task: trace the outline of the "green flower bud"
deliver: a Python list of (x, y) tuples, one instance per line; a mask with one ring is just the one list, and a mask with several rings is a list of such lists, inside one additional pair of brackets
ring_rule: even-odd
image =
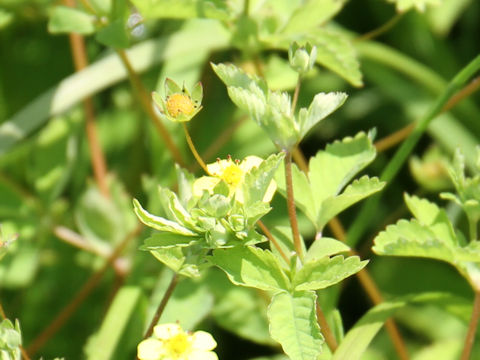
[(308, 41), (304, 46), (300, 46), (297, 42), (293, 42), (290, 47), (288, 53), (289, 61), (290, 65), (294, 70), (300, 74), (304, 74), (313, 68), (316, 60), (317, 52), (316, 46), (312, 46)]

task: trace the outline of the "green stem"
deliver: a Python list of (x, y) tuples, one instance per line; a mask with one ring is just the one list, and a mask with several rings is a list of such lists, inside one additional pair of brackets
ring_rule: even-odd
[(475, 295), (474, 302), (473, 306), (471, 319), (469, 325), (462, 354), (460, 360), (469, 360), (471, 352), (475, 339), (475, 335), (478, 325), (480, 314), (480, 292), (476, 290)]
[(209, 173), (208, 169), (205, 163), (197, 151), (189, 133), (188, 129), (185, 122), (182, 122), (182, 124), (186, 139), (188, 144), (191, 151), (198, 163), (206, 173), (206, 174), (210, 174)]
[(175, 288), (178, 283), (178, 274), (176, 273), (175, 272), (168, 287), (162, 299), (152, 320), (144, 336), (144, 340), (145, 339), (151, 336), (153, 332), (154, 327), (156, 326), (168, 302), (172, 295)]
[(395, 26), (400, 19), (401, 19), (404, 14), (405, 13), (399, 13), (394, 16), (388, 21), (384, 24), (377, 28), (365, 34), (358, 37), (355, 41), (361, 41), (370, 40), (381, 35), (389, 30), (394, 26)]
[[(425, 116), (417, 123), (414, 130), (397, 151), (382, 173), (380, 179), (389, 183), (392, 181), (416, 145), (430, 123), (442, 110), (445, 105), (449, 100), (480, 68), (480, 56), (477, 56), (454, 77)], [(355, 246), (364, 234), (370, 221), (371, 216), (376, 212), (380, 197), (381, 196), (377, 195), (368, 200), (364, 205), (350, 228), (347, 241), (350, 246)]]
[(291, 115), (293, 118), (295, 111), (295, 110), (297, 103), (300, 89), (301, 85), (301, 76), (302, 75), (298, 74), (297, 83), (295, 88), (293, 97), (292, 102), (291, 111)]
[(285, 167), (286, 190), (287, 196), (287, 208), (291, 226), (294, 245), (295, 250), (298, 256), (301, 261), (303, 260), (303, 255), (302, 244), (298, 227), (298, 223), (296, 213), (292, 176), (292, 172), (291, 168), (292, 164), (292, 157), (291, 152), (287, 151), (284, 159)]

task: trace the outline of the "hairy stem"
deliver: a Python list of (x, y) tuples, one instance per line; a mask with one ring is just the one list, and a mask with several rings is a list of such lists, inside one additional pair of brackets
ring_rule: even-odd
[(290, 264), (290, 260), (274, 237), (270, 231), (266, 226), (261, 220), (258, 220), (257, 223), (262, 231), (269, 240), (277, 250), (287, 264)]
[(163, 139), (167, 148), (175, 162), (184, 168), (185, 164), (181, 154), (167, 130), (155, 112), (149, 96), (139, 77), (132, 67), (125, 51), (121, 50), (117, 50), (117, 53), (126, 69), (133, 88), (145, 112), (149, 117), (160, 135)]
[(303, 260), (303, 255), (302, 244), (299, 232), (296, 211), (293, 186), (291, 165), (292, 167), (292, 159), (291, 152), (287, 151), (284, 159), (285, 167), (286, 188), (287, 196), (287, 206), (289, 218), (291, 226), (294, 245), (295, 250), (301, 261)]
[[(106, 197), (110, 196), (107, 180), (107, 168), (104, 154), (100, 145), (98, 134), (95, 122), (95, 114), (93, 102), (91, 97), (86, 97), (83, 102), (85, 117), (85, 129), (87, 137), (91, 163), (93, 168), (94, 178), (101, 193)], [(84, 69), (88, 66), (88, 60), (83, 36), (75, 33), (70, 33), (69, 38), (72, 56), (76, 73)], [(75, 7), (75, 0), (64, 0), (64, 5), (71, 7)]]
[(471, 351), (475, 340), (475, 336), (478, 325), (480, 314), (480, 290), (475, 290), (475, 296), (473, 305), (472, 314), (468, 329), (462, 354), (460, 360), (468, 360), (470, 357)]
[(171, 297), (176, 286), (178, 282), (178, 275), (179, 274), (175, 273), (172, 277), (171, 281), (162, 299), (150, 324), (144, 336), (144, 340), (145, 339), (151, 336), (153, 332), (153, 330), (155, 326), (158, 322), (168, 302)]
[(125, 237), (123, 241), (118, 245), (101, 268), (91, 276), (70, 302), (64, 307), (50, 323), (32, 342), (27, 349), (27, 352), (33, 357), (44, 345), (65, 323), (72, 315), (88, 296), (91, 292), (99, 283), (105, 273), (115, 260), (121, 253), (126, 246), (132, 239), (136, 237), (141, 230), (143, 226), (139, 225), (138, 227)]
[(209, 174), (208, 168), (207, 167), (205, 163), (197, 151), (189, 133), (188, 129), (185, 122), (182, 122), (182, 126), (184, 131), (187, 142), (189, 147), (197, 162), (206, 173)]

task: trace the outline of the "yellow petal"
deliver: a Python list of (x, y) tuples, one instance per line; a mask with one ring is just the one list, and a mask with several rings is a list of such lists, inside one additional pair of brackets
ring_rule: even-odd
[(218, 357), (216, 353), (215, 352), (207, 351), (196, 351), (191, 353), (190, 353), (188, 357), (188, 360), (218, 360)]
[(184, 331), (182, 329), (178, 324), (172, 323), (168, 323), (170, 324), (164, 324), (156, 325), (154, 328), (154, 334), (158, 339), (165, 340), (170, 338)]
[(195, 350), (201, 350), (206, 351), (214, 349), (217, 345), (216, 341), (214, 339), (210, 333), (203, 331), (196, 331), (192, 336), (192, 348)]
[(257, 167), (264, 161), (262, 158), (252, 155), (251, 156), (247, 156), (239, 165), (240, 167), (244, 172), (245, 173), (252, 169), (252, 168)]
[(153, 338), (149, 338), (140, 342), (137, 348), (137, 355), (140, 360), (160, 360), (162, 355), (164, 354), (163, 343), (158, 340)]
[(222, 180), (219, 178), (207, 176), (203, 176), (196, 180), (195, 181), (193, 185), (193, 195), (198, 197), (202, 196), (204, 190), (206, 190), (210, 193), (212, 193), (215, 186)]

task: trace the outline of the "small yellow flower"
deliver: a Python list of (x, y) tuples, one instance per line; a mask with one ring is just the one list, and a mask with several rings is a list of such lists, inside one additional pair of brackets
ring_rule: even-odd
[[(216, 163), (208, 164), (207, 167), (208, 171), (211, 176), (204, 176), (196, 180), (193, 185), (193, 194), (196, 196), (201, 196), (206, 189), (209, 193), (213, 193), (213, 190), (218, 183), (223, 180), (228, 186), (230, 190), (230, 195), (235, 195), (235, 199), (242, 204), (244, 200), (242, 186), (246, 174), (252, 169), (259, 166), (264, 160), (256, 156), (248, 156), (243, 161), (233, 160), (230, 156), (225, 160), (217, 159)], [(264, 202), (269, 202), (272, 198), (276, 189), (276, 185), (273, 179), (267, 190), (263, 199)]]
[(190, 121), (201, 109), (201, 103), (203, 96), (203, 89), (200, 82), (193, 87), (191, 95), (187, 88), (178, 86), (173, 80), (167, 78), (165, 81), (165, 99), (161, 97), (159, 93), (155, 92), (152, 93), (152, 97), (156, 106), (158, 107), (162, 116), (174, 122), (181, 122)]
[(212, 351), (217, 345), (211, 334), (203, 331), (197, 331), (193, 333), (184, 331), (178, 324), (161, 324), (154, 327), (154, 336), (142, 341), (138, 346), (138, 351), (137, 355), (140, 360), (218, 360), (216, 353)]

